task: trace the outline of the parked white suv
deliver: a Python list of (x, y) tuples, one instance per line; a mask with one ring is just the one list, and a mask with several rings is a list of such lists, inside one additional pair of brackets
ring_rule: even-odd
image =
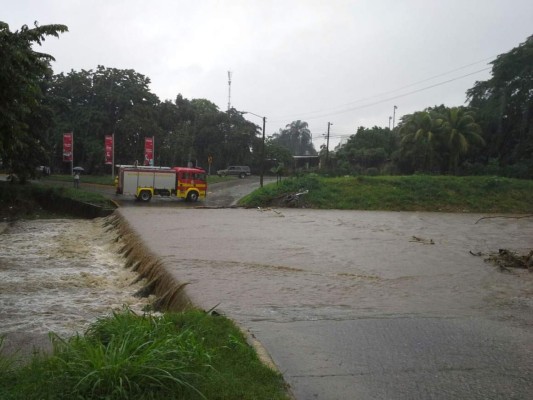
[(246, 166), (230, 166), (223, 170), (218, 170), (217, 173), (218, 176), (239, 176), (240, 178), (244, 178), (247, 176), (251, 175), (250, 167)]

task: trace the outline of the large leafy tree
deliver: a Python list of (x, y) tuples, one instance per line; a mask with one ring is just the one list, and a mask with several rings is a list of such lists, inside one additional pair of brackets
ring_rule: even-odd
[(172, 121), (160, 120), (165, 132), (171, 134), (166, 136), (167, 141), (174, 144), (174, 157), (182, 165), (189, 164), (206, 167), (209, 159), (213, 161), (213, 169), (219, 169), (230, 164), (252, 165), (257, 163), (259, 151), (257, 134), (259, 133), (257, 126), (243, 118), (242, 114), (233, 109), (226, 112), (220, 111), (216, 105), (207, 99), (200, 99), (186, 100), (179, 95), (176, 100), (175, 107), (168, 103), (164, 105), (166, 117), (173, 115)]
[(8, 24), (0, 21), (0, 157), (7, 168), (12, 172), (17, 174), (22, 181), (34, 174), (35, 167), (47, 160), (43, 133), (52, 123), (51, 119), (52, 115), (45, 103), (44, 94), (46, 90), (46, 82), (51, 75), (50, 61), (55, 59), (50, 55), (34, 51), (32, 46), (41, 44), (48, 35), (58, 37), (60, 33), (68, 31), (67, 27), (63, 25), (48, 25), (40, 26), (36, 23), (32, 29), (25, 25), (19, 30), (14, 32), (10, 31)]
[[(125, 164), (143, 160), (144, 137), (156, 137), (156, 144), (161, 138), (162, 132), (159, 126), (157, 108), (160, 100), (149, 89), (150, 79), (132, 70), (123, 70), (98, 66), (96, 71), (72, 71), (66, 75), (62, 74), (54, 76), (50, 93), (50, 101), (54, 108), (56, 117), (55, 141), (60, 142), (62, 133), (74, 131), (74, 159), (76, 164), (83, 165), (89, 172), (102, 172), (103, 162), (103, 147), (105, 135), (115, 134), (115, 162)], [(55, 160), (60, 160), (60, 154), (56, 153)]]
[(510, 51), (497, 57), (492, 63), (492, 79), (478, 82), (467, 93), (471, 108), (476, 109), (484, 137), (487, 143), (486, 158), (498, 159), (501, 165), (513, 164), (522, 161), (533, 162), (533, 36), (530, 36), (526, 41)]
[(390, 159), (391, 155), (395, 148), (395, 138), (391, 130), (387, 128), (382, 128), (375, 126), (372, 128), (359, 127), (355, 135), (350, 136), (346, 143), (337, 150), (336, 158), (340, 165), (348, 165), (352, 167), (371, 168), (369, 167), (380, 168)]
[(192, 144), (188, 156), (196, 165), (205, 166), (210, 155), (212, 156), (217, 164), (221, 162), (225, 155), (225, 144), (227, 137), (228, 116), (224, 113), (219, 111), (217, 106), (212, 102), (206, 99), (193, 99), (191, 102), (193, 113), (193, 136)]
[(260, 127), (244, 118), (243, 113), (232, 108), (226, 114), (226, 118), (227, 124), (225, 130), (225, 154), (227, 163), (247, 165), (252, 165), (256, 171), (259, 169), (261, 162), (262, 141), (259, 137), (262, 133)]
[(157, 144), (161, 158), (159, 164), (175, 166), (180, 165), (186, 165), (190, 160), (189, 154), (193, 146), (193, 140), (194, 136), (193, 131), (194, 113), (190, 100), (184, 99), (180, 93), (176, 98), (175, 102), (165, 101), (158, 106), (158, 119), (160, 128), (162, 132), (161, 138)]

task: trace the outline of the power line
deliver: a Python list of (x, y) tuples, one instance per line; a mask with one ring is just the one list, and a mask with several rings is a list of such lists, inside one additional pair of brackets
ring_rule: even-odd
[[(409, 84), (393, 90), (381, 93), (363, 98), (328, 109), (328, 111), (332, 111), (341, 107), (349, 106), (364, 101), (370, 100), (374, 98), (379, 97), (400, 91), (407, 88), (418, 85), (449, 74), (455, 72), (462, 70), (485, 61), (494, 59), (497, 56), (491, 56), (483, 59), (454, 69), (443, 73), (438, 74), (414, 83)], [(300, 114), (304, 116), (308, 114), (313, 114), (325, 111), (320, 109), (320, 111), (316, 111)], [(281, 118), (290, 117), (295, 114), (284, 116), (278, 117)]]
[[(333, 112), (328, 112), (317, 115), (313, 117), (305, 117), (306, 120), (310, 120), (315, 119), (336, 115), (369, 107), (386, 102), (411, 95), (420, 92), (436, 87), (441, 86), (466, 77), (474, 75), (478, 73), (483, 72), (492, 68), (493, 67), (488, 67), (480, 70), (451, 79), (428, 86), (409, 92), (374, 102), (355, 107), (352, 107), (345, 109)], [(299, 116), (302, 117), (302, 115)]]
[(380, 97), (386, 95), (390, 93), (394, 93), (404, 89), (424, 83), (440, 77), (445, 76), (451, 73), (459, 71), (480, 63), (494, 58), (497, 56), (492, 56), (494, 57), (489, 57), (479, 61), (472, 63), (466, 65), (446, 72), (438, 74), (420, 81), (410, 84), (404, 86), (393, 90), (388, 92), (383, 92), (379, 94), (362, 99), (356, 101), (352, 103), (348, 103), (347, 105), (363, 101), (369, 100), (373, 98)]

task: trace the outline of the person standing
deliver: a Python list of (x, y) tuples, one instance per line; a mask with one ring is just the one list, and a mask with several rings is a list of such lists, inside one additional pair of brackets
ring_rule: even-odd
[(80, 176), (79, 172), (76, 171), (74, 177), (74, 186), (75, 188), (79, 188)]

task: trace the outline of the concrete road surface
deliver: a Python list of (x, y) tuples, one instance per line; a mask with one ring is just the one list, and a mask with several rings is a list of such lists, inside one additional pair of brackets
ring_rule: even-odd
[(177, 207), (123, 207), (119, 211), (152, 251), (159, 256), (177, 280), (188, 283), (187, 294), (197, 305), (206, 309), (214, 307), (248, 329), (263, 343), (298, 399), (533, 399), (533, 274), (526, 271), (503, 272), (483, 259), (502, 248), (523, 252), (533, 247), (533, 226), (528, 219), (493, 218), (476, 222), (482, 215), (464, 214), (340, 211), (288, 209), (197, 209)]

